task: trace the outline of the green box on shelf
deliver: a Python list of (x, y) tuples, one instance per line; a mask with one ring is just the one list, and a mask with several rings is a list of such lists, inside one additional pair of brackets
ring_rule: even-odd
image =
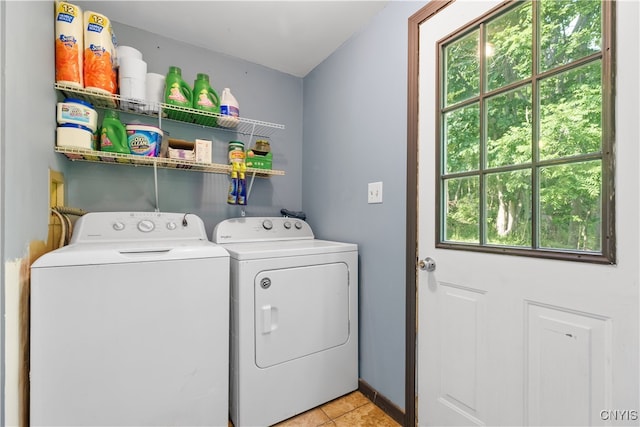
[(273, 153), (269, 152), (263, 155), (262, 154), (258, 154), (252, 150), (248, 150), (246, 154), (245, 163), (247, 167), (260, 169), (271, 170), (272, 168), (272, 161)]

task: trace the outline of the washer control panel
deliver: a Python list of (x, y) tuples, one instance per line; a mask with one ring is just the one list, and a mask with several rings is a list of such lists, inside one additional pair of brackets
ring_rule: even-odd
[(251, 242), (266, 241), (314, 239), (314, 235), (308, 223), (300, 219), (285, 217), (245, 217), (225, 220), (217, 224), (213, 232), (212, 241), (215, 243), (228, 243)]
[(98, 212), (86, 214), (79, 218), (74, 227), (73, 235), (70, 243), (89, 242), (121, 241), (128, 240), (152, 240), (185, 239), (207, 240), (207, 234), (202, 220), (197, 215), (186, 213), (130, 212)]

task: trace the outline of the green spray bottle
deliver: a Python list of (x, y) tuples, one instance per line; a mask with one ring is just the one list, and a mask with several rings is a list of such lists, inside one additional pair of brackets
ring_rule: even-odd
[[(192, 121), (192, 113), (181, 109), (191, 109), (193, 96), (191, 88), (182, 78), (180, 68), (175, 66), (171, 66), (165, 78), (165, 102), (169, 107), (166, 112), (168, 117), (175, 120), (190, 122)], [(179, 107), (174, 110), (171, 106)]]
[(101, 151), (125, 154), (130, 154), (127, 135), (126, 128), (119, 119), (119, 115), (117, 111), (106, 109), (100, 133), (100, 149)]
[[(210, 85), (208, 75), (200, 72), (194, 82), (193, 101), (193, 107), (194, 109), (204, 113), (220, 114), (220, 100), (218, 94)], [(217, 117), (210, 115), (195, 115), (194, 119), (195, 123), (207, 126), (215, 127), (217, 124)]]

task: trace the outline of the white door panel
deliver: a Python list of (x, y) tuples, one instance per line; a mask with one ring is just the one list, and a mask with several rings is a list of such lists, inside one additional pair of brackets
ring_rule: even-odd
[(611, 385), (606, 382), (611, 377), (610, 366), (607, 360), (611, 360), (611, 319), (527, 302), (526, 309), (526, 352), (527, 360), (525, 385), (528, 396), (527, 409), (527, 418), (532, 425), (592, 425), (600, 421), (592, 418), (594, 414), (599, 415), (599, 409), (612, 407), (606, 391), (611, 389)]
[(486, 325), (485, 294), (475, 289), (458, 287), (448, 283), (441, 283), (438, 290), (439, 308), (442, 324), (440, 338), (440, 362), (441, 366), (440, 381), (440, 403), (465, 418), (454, 424), (468, 423), (481, 425), (480, 418), (482, 414), (480, 410), (482, 400), (478, 361), (482, 359), (480, 353), (484, 346)]
[[(616, 135), (617, 265), (604, 265), (440, 249), (435, 248), (436, 208), (433, 192), (436, 187), (434, 170), (436, 160), (435, 122), (436, 42), (502, 2), (457, 0), (425, 21), (420, 27), (419, 118), (419, 146), (418, 257), (432, 257), (438, 266), (434, 272), (418, 271), (418, 425), (425, 425), (637, 425), (640, 406), (638, 385), (639, 283), (638, 261), (640, 257), (638, 241), (639, 196), (638, 151), (637, 142), (640, 138), (637, 77), (640, 73), (637, 50), (639, 6), (637, 2), (617, 1), (617, 66)], [(635, 92), (619, 88), (636, 87)]]

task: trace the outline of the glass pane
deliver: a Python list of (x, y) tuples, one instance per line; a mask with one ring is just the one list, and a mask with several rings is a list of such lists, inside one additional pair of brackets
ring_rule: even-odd
[(546, 71), (558, 66), (569, 63), (575, 60), (592, 54), (601, 50), (601, 2), (592, 0), (564, 0), (560, 1), (540, 1), (540, 44), (539, 65), (540, 71)]
[(445, 202), (443, 216), (445, 218), (444, 237), (444, 241), (455, 242), (479, 243), (479, 181), (478, 177), (467, 177), (463, 178), (449, 179), (444, 181), (444, 186)]
[(443, 73), (445, 85), (445, 107), (475, 96), (479, 96), (479, 58), (478, 54), (479, 38), (479, 31), (476, 30), (470, 34), (446, 46), (444, 50), (445, 57)]
[(479, 125), (479, 108), (477, 103), (469, 106), (455, 110), (445, 114), (444, 157), (444, 161), (446, 173), (450, 173), (475, 170), (479, 169), (479, 148), (480, 144)]
[(487, 141), (487, 167), (494, 167), (521, 164), (530, 162), (532, 158), (531, 150), (532, 132), (532, 102), (531, 87), (528, 85), (490, 98), (486, 101), (487, 119), (486, 125)]
[(601, 160), (540, 168), (540, 246), (544, 248), (562, 249), (601, 252), (601, 173), (602, 167)]
[(496, 89), (517, 81), (530, 77), (532, 72), (532, 24), (531, 3), (527, 2), (505, 14), (487, 23), (487, 32), (485, 50), (487, 69), (487, 83), (488, 91)]
[(525, 170), (506, 172), (486, 175), (486, 229), (487, 243), (498, 245), (532, 247), (531, 236), (532, 221), (531, 210), (531, 170)]
[(539, 145), (540, 159), (548, 159), (581, 154), (599, 152), (601, 148), (602, 132), (602, 99), (601, 76), (601, 61), (599, 60), (584, 66), (580, 67), (543, 80), (540, 84), (540, 138)]

